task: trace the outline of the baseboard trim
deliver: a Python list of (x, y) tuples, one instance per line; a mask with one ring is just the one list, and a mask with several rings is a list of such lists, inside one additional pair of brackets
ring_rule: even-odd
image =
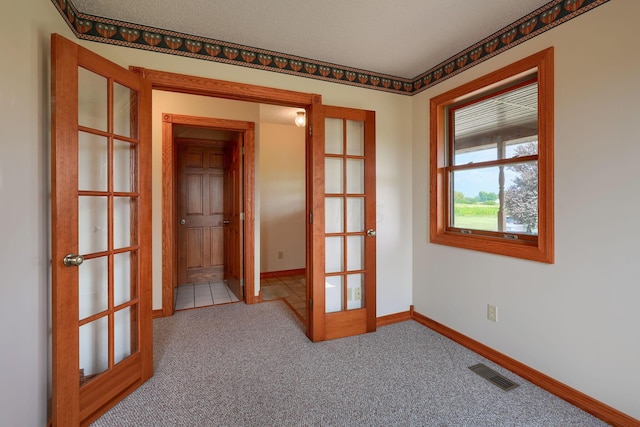
[(636, 427), (640, 425), (640, 421), (609, 406), (544, 374), (481, 343), (427, 317), (417, 312), (413, 312), (413, 319), (419, 323), (431, 329), (507, 369), (530, 382), (559, 397), (579, 408), (614, 426), (627, 427)]
[(379, 327), (410, 320), (413, 318), (413, 304), (408, 311), (396, 313), (384, 316), (377, 317), (376, 322), (376, 327)]
[(279, 277), (297, 275), (305, 274), (306, 270), (307, 269), (303, 268), (301, 269), (297, 269), (285, 270), (269, 272), (261, 272), (260, 275), (260, 279)]
[(164, 317), (163, 310), (164, 309), (154, 309), (156, 310), (152, 310), (152, 318), (154, 319)]

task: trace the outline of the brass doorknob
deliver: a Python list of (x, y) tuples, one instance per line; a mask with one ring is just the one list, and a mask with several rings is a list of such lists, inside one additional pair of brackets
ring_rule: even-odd
[(185, 220), (187, 219), (181, 219), (180, 222), (181, 225), (185, 225), (187, 221)]
[(376, 235), (376, 231), (373, 229), (368, 229), (366, 233), (367, 235), (367, 236), (371, 237), (375, 237)]
[(63, 261), (64, 265), (68, 267), (80, 266), (83, 263), (84, 259), (81, 255), (69, 254), (68, 254), (64, 257)]

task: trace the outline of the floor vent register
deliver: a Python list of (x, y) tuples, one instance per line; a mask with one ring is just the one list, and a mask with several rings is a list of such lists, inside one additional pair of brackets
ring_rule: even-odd
[(520, 385), (510, 380), (492, 369), (481, 363), (469, 367), (469, 369), (487, 380), (503, 390), (504, 391), (508, 391), (514, 389)]

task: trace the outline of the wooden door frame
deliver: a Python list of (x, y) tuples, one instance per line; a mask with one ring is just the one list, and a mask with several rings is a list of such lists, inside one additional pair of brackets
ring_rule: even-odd
[[(143, 77), (151, 83), (152, 89), (188, 94), (301, 108), (306, 110), (308, 118), (309, 128), (322, 119), (321, 113), (322, 95), (305, 93), (214, 79), (148, 69), (133, 66), (129, 68)], [(319, 318), (319, 309), (311, 306), (308, 302), (312, 296), (312, 273), (314, 268), (324, 268), (324, 254), (321, 248), (313, 248), (311, 237), (313, 224), (307, 223), (306, 239), (307, 245), (306, 269), (307, 297), (307, 334), (311, 340), (316, 341), (323, 331), (315, 331), (312, 319)], [(306, 202), (307, 216), (312, 212), (318, 212), (323, 218), (324, 210), (324, 200), (316, 198), (311, 190), (313, 186), (311, 175), (312, 166), (309, 153), (314, 147), (323, 145), (323, 134), (310, 132), (306, 136), (307, 168), (306, 172), (307, 190)], [(245, 273), (245, 301), (249, 304), (257, 302), (255, 296), (255, 266), (252, 261)], [(250, 243), (250, 249), (245, 246), (245, 253), (249, 253), (253, 262), (255, 250), (254, 224), (244, 230), (252, 232), (251, 240), (245, 235), (245, 241)], [(170, 316), (173, 312), (173, 301), (167, 301), (163, 285), (163, 303), (162, 316)], [(255, 194), (247, 192), (245, 198), (255, 201)], [(251, 294), (247, 291), (249, 279), (251, 283)], [(163, 283), (166, 276), (163, 268)]]
[(178, 192), (176, 187), (177, 143), (174, 139), (174, 126), (192, 126), (237, 132), (242, 134), (244, 143), (243, 176), (243, 201), (245, 214), (243, 240), (243, 266), (245, 278), (244, 300), (248, 304), (254, 304), (255, 286), (254, 282), (255, 214), (255, 200), (253, 196), (255, 189), (255, 147), (254, 122), (241, 121), (162, 113), (162, 182), (163, 186), (162, 197), (162, 316), (172, 316), (174, 311), (174, 289), (177, 284), (177, 215), (176, 196)]

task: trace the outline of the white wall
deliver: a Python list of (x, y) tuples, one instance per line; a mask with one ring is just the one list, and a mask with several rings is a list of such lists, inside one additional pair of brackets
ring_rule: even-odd
[[(640, 297), (638, 247), (640, 239), (638, 185), (640, 181), (640, 131), (637, 124), (640, 114), (640, 58), (634, 29), (640, 12), (640, 3), (635, 0), (615, 0), (595, 9), (413, 97), (413, 263), (414, 275), (413, 294), (415, 310), (636, 418), (640, 418), (638, 399), (640, 395)], [(555, 264), (550, 265), (431, 244), (428, 235), (428, 192), (429, 98), (550, 46), (555, 46)], [(499, 312), (499, 323), (486, 320), (487, 303), (497, 305)]]
[[(306, 265), (305, 206), (306, 197), (305, 188), (305, 128), (292, 125), (261, 123), (260, 156), (258, 160), (260, 167), (260, 212), (261, 232), (260, 251), (261, 257), (260, 272), (270, 272), (297, 269), (304, 269)], [(282, 259), (277, 255), (282, 252)]]

